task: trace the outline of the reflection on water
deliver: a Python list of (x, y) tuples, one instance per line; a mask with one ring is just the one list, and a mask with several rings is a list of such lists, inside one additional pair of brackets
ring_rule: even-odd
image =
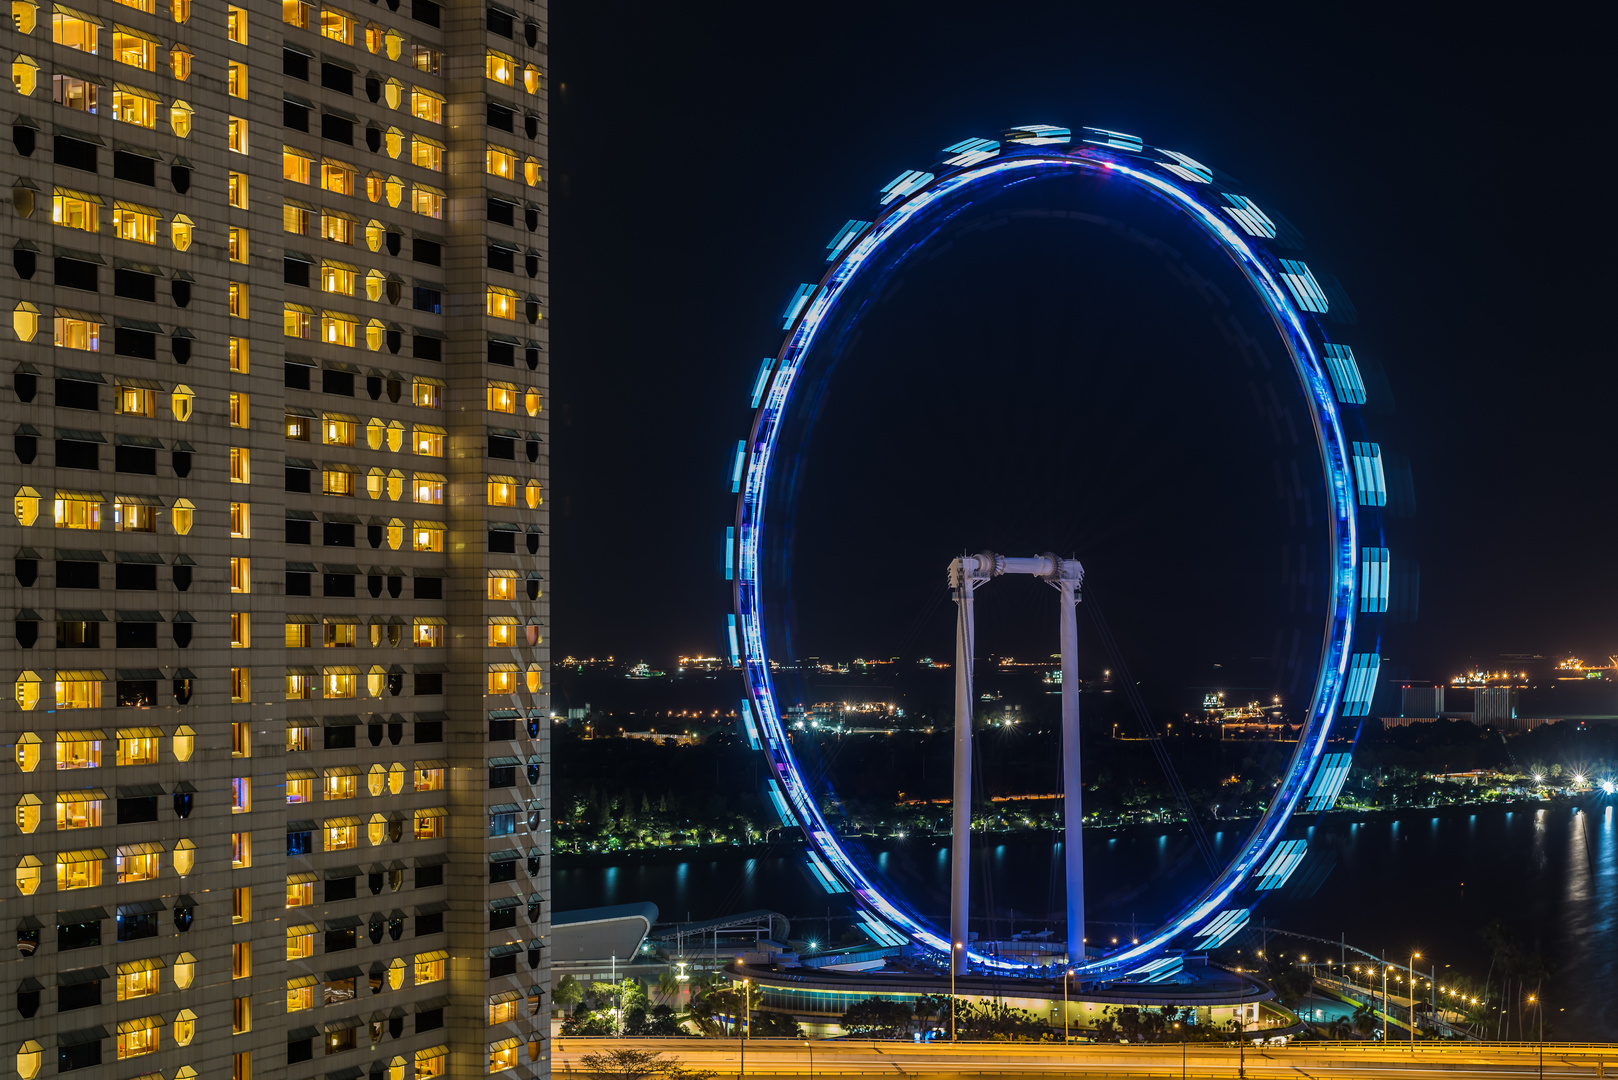
[[(1276, 926), (1398, 956), (1418, 949), (1436, 968), (1483, 978), (1490, 965), (1479, 931), (1499, 919), (1529, 948), (1543, 951), (1553, 971), (1546, 988), (1548, 1036), (1598, 1040), (1618, 1040), (1618, 996), (1607, 993), (1618, 974), (1618, 825), (1613, 806), (1598, 804), (1582, 815), (1566, 807), (1353, 818), (1337, 814), (1293, 833), (1309, 839), (1312, 856), (1328, 874), (1311, 880), (1305, 868), (1295, 877), (1305, 888), (1268, 901), (1253, 913), (1255, 927)], [(846, 897), (827, 896), (813, 881), (796, 852), (774, 857), (693, 859), (677, 864), (560, 867), (553, 876), (557, 909), (652, 900), (667, 920), (698, 918), (769, 907), (801, 921), (794, 935), (823, 938), (843, 932)], [(1085, 842), (1091, 934), (1120, 935), (1136, 920), (1143, 930), (1208, 881), (1207, 868), (1184, 834), (1140, 831), (1089, 834)], [(1061, 845), (1034, 837), (1008, 838), (982, 847), (983, 859), (973, 875), (975, 929), (998, 936), (1050, 926), (1063, 908)], [(948, 907), (948, 847), (930, 843), (876, 842), (864, 854), (871, 873), (905, 896), (915, 910), (941, 922)], [(1210, 836), (1219, 857), (1227, 860), (1246, 833), (1226, 828)]]

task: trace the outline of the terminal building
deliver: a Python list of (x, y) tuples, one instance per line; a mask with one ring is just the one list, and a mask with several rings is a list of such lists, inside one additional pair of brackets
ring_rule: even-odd
[(21, 1076), (419, 1080), (439, 1076), (548, 1076), (549, 700), (547, 17), (543, 0), (405, 0), (206, 4), (188, 0), (16, 0), (2, 33), (13, 79), (5, 173), (12, 188), (7, 226), (5, 404), (5, 600), (11, 619), (0, 792), (14, 813), (0, 840), (8, 948), (0, 977), (16, 1004), (0, 1020), (5, 1065)]

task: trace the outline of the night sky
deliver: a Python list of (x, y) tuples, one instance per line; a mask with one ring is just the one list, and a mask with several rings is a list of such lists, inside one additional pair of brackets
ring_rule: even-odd
[[(760, 359), (781, 346), (780, 310), (799, 282), (819, 279), (825, 243), (848, 217), (872, 217), (878, 188), (905, 168), (927, 168), (950, 143), (1024, 123), (1098, 126), (1134, 133), (1234, 175), (1308, 237), (1307, 258), (1340, 277), (1361, 316), (1352, 341), (1387, 370), (1397, 407), (1380, 434), (1414, 466), (1422, 592), (1420, 623), (1383, 649), (1405, 674), (1446, 679), (1461, 662), (1520, 652), (1614, 653), (1609, 339), (1596, 320), (1609, 306), (1611, 224), (1594, 197), (1607, 183), (1603, 34), (1542, 8), (1533, 19), (1399, 6), (975, 4), (664, 5), (558, 0), (552, 7), (554, 645), (558, 655), (618, 655), (668, 665), (679, 652), (714, 652), (730, 596), (719, 571), (720, 536), (733, 514), (728, 457), (750, 421), (746, 398)], [(1267, 626), (1286, 601), (1268, 580), (1274, 492), (1262, 476), (1249, 482), (1252, 424), (1212, 364), (1187, 381), (1168, 378), (1202, 349), (1182, 292), (1103, 241), (1018, 226), (915, 272), (833, 379), (816, 427), (793, 553), (797, 651), (838, 657), (947, 649), (950, 612), (938, 595), (948, 553), (990, 546), (1009, 553), (1053, 549), (1086, 559), (1125, 649), (1143, 664), (1198, 637), (1243, 655), (1272, 652)], [(980, 461), (966, 468), (956, 501), (941, 477), (953, 446), (1018, 462), (1016, 484)], [(899, 545), (903, 567), (865, 578), (846, 556)], [(973, 392), (968, 408), (943, 390), (989, 370), (1016, 384)], [(988, 649), (1037, 648), (1039, 640), (990, 621)], [(1127, 368), (1143, 382), (1110, 386), (1095, 373)], [(1005, 612), (1042, 599), (1006, 590)], [(1187, 661), (1202, 666), (1221, 655), (1212, 645)], [(1158, 401), (1141, 396), (1152, 385), (1177, 387)], [(1093, 332), (1110, 322), (1150, 333)]]

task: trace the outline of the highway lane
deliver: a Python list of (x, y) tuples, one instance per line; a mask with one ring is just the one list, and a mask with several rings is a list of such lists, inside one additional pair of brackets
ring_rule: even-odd
[[(838, 1040), (813, 1042), (812, 1048), (800, 1040), (750, 1040), (746, 1048), (746, 1077), (907, 1077), (1067, 1075), (1235, 1080), (1244, 1071), (1250, 1077), (1307, 1079), (1351, 1076), (1360, 1080), (1406, 1080), (1421, 1076), (1498, 1078), (1539, 1077), (1540, 1053), (1538, 1045), (1439, 1044), (1385, 1047), (1375, 1043), (1297, 1043), (1284, 1048), (1247, 1048), (1243, 1055), (1234, 1046), (1191, 1044), (1173, 1044), (1143, 1046), (974, 1043), (956, 1045)], [(580, 1061), (584, 1054), (626, 1048), (662, 1051), (691, 1069), (712, 1071), (718, 1077), (742, 1076), (742, 1054), (736, 1040), (624, 1040), (556, 1038), (553, 1047), (553, 1075), (589, 1075)], [(1552, 1044), (1545, 1047), (1543, 1075), (1556, 1080), (1618, 1080), (1618, 1044)]]

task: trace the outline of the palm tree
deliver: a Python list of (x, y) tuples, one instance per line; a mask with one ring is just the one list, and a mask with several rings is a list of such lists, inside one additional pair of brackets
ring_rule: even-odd
[(1370, 1003), (1362, 1003), (1356, 1009), (1352, 1018), (1352, 1025), (1357, 1032), (1362, 1035), (1370, 1035), (1376, 1027), (1376, 1016)]
[(658, 976), (657, 987), (658, 996), (665, 1002), (672, 1006), (677, 1000), (680, 984), (678, 979), (672, 970), (665, 970)]

